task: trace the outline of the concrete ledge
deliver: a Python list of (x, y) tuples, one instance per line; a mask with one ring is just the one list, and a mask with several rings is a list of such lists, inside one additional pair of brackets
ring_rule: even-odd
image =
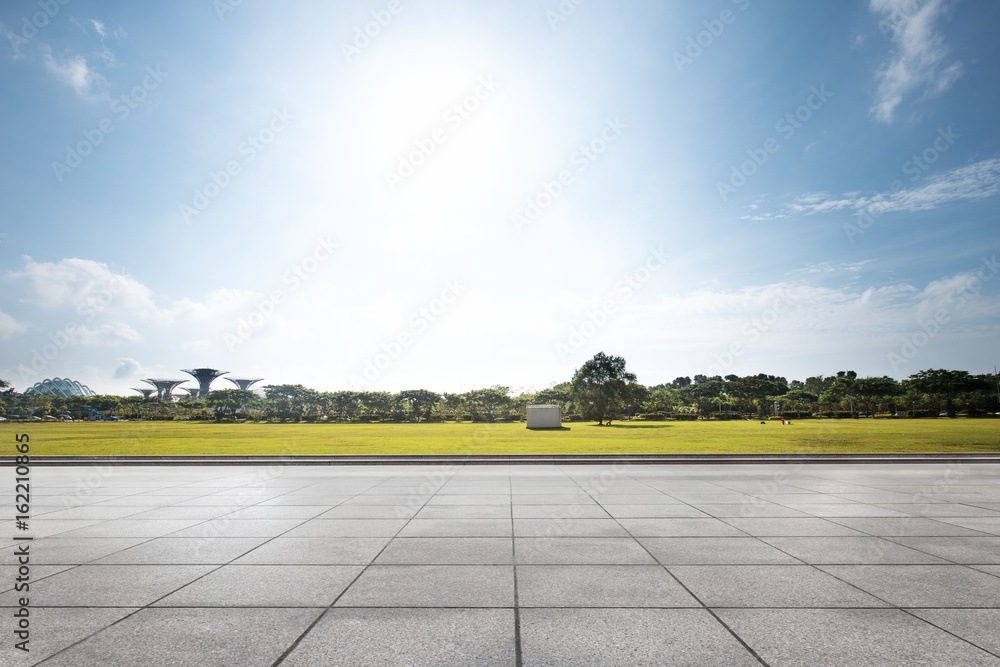
[[(811, 464), (962, 463), (1000, 464), (1000, 452), (982, 453), (910, 453), (832, 454), (793, 453), (779, 454), (509, 454), (487, 455), (380, 455), (358, 456), (313, 455), (275, 456), (31, 456), (31, 466), (146, 465), (370, 465), (549, 465), (557, 464), (578, 465), (638, 464), (680, 465), (689, 464)], [(0, 466), (15, 466), (15, 456), (2, 456)]]

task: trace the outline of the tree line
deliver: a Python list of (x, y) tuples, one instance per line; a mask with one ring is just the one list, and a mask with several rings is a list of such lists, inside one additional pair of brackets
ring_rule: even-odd
[(394, 393), (374, 391), (321, 391), (298, 384), (276, 384), (263, 387), (263, 395), (240, 389), (211, 390), (205, 398), (184, 397), (176, 401), (159, 401), (154, 397), (109, 395), (60, 397), (18, 393), (0, 379), (0, 413), (12, 416), (67, 416), (78, 419), (95, 416), (140, 419), (243, 419), (284, 422), (472, 421), (477, 423), (523, 420), (528, 404), (559, 404), (566, 418), (603, 422), (618, 418), (663, 419), (743, 419), (778, 415), (791, 418), (821, 416), (846, 418), (864, 416), (978, 416), (1000, 412), (1000, 378), (995, 374), (974, 375), (962, 370), (926, 369), (899, 381), (889, 377), (859, 377), (855, 371), (840, 371), (834, 375), (809, 377), (802, 381), (767, 374), (679, 377), (668, 383), (646, 386), (637, 382), (634, 374), (627, 371), (625, 359), (599, 353), (583, 364), (570, 380), (539, 391), (513, 393), (509, 387), (497, 385), (460, 393), (438, 393), (421, 388)]

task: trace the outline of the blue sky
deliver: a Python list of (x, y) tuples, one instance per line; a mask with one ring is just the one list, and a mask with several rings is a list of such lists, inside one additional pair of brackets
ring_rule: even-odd
[(463, 391), (497, 383), (528, 391), (562, 381), (597, 351), (624, 356), (643, 384), (658, 384), (682, 375), (775, 373), (793, 379), (845, 369), (900, 378), (927, 367), (993, 371), (1000, 323), (998, 204), (1000, 159), (996, 119), (1000, 5), (984, 0), (736, 1), (615, 3), (394, 1), (353, 3), (186, 1), (158, 4), (40, 0), (3, 3), (0, 16), (2, 218), (0, 224), (0, 375), (21, 390), (46, 377), (72, 377), (103, 393), (128, 393), (144, 377), (185, 377), (179, 369), (205, 366), (323, 389)]

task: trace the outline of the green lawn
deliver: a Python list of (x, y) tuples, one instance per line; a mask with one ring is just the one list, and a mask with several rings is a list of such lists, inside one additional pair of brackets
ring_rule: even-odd
[(721, 422), (673, 422), (617, 423), (608, 428), (591, 423), (573, 423), (558, 431), (528, 431), (522, 424), (217, 424), (192, 422), (30, 423), (0, 425), (0, 433), (8, 441), (7, 454), (13, 454), (14, 433), (28, 433), (31, 437), (31, 455), (270, 455), (319, 454), (326, 455), (620, 453), (840, 453), (863, 452), (965, 452), (1000, 451), (1000, 420), (990, 419), (866, 420), (803, 420), (784, 427), (777, 421), (762, 425), (757, 421)]

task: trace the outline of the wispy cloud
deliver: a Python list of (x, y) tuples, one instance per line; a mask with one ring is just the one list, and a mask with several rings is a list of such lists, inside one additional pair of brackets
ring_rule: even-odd
[(881, 214), (896, 212), (915, 212), (935, 209), (954, 202), (988, 198), (1000, 194), (1000, 159), (985, 160), (932, 177), (924, 185), (914, 188), (868, 195), (855, 192), (836, 195), (826, 192), (805, 193), (777, 212), (759, 212), (756, 208), (750, 209), (754, 212), (741, 218), (752, 220), (770, 220), (827, 213), (846, 210), (856, 213), (865, 211)]
[(0, 341), (8, 340), (17, 334), (22, 333), (28, 329), (25, 324), (18, 322), (15, 318), (8, 314), (0, 311)]
[(89, 21), (102, 40), (106, 35), (106, 29), (104, 23), (98, 20), (94, 19), (89, 19)]
[(883, 63), (876, 75), (878, 86), (877, 99), (870, 112), (878, 120), (888, 123), (892, 121), (897, 108), (909, 94), (922, 89), (923, 95), (936, 95), (946, 90), (962, 75), (962, 64), (958, 61), (947, 63), (948, 49), (942, 34), (935, 31), (935, 25), (948, 9), (945, 0), (870, 0), (870, 10), (880, 17), (880, 27), (894, 45), (890, 59)]
[(107, 83), (103, 76), (88, 65), (87, 58), (77, 55), (65, 60), (58, 60), (48, 51), (42, 56), (46, 69), (58, 79), (73, 88), (78, 95), (84, 98), (89, 98), (98, 93), (102, 94), (106, 91)]

